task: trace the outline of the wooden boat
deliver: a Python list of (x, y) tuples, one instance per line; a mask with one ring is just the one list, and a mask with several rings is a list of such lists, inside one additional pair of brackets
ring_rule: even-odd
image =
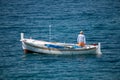
[(22, 47), (25, 53), (35, 52), (36, 53), (51, 54), (63, 54), (67, 55), (76, 54), (102, 54), (101, 52), (101, 48), (99, 47), (101, 47), (100, 43), (97, 44), (87, 45), (84, 47), (77, 46), (77, 44), (65, 43), (54, 42), (50, 42), (39, 40), (24, 38), (24, 33), (21, 33), (21, 40), (20, 40), (22, 43)]

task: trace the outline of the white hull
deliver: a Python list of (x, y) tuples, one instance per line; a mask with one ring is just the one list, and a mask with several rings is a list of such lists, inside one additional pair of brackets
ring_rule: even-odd
[[(23, 38), (23, 34), (21, 34), (21, 36), (22, 46), (26, 53), (26, 51), (28, 51), (40, 53), (47, 54), (63, 54), (67, 55), (76, 54), (101, 54), (100, 46), (100, 42), (98, 45), (86, 45), (86, 47), (82, 48), (72, 48), (77, 45), (76, 44), (72, 44), (60, 43), (56, 43), (50, 42), (40, 41), (32, 39), (25, 39)], [(53, 47), (50, 47), (51, 46)]]

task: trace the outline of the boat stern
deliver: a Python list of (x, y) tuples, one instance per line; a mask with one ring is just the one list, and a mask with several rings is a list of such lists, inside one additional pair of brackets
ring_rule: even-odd
[(102, 54), (101, 49), (101, 43), (99, 41), (96, 52), (99, 56), (100, 55)]

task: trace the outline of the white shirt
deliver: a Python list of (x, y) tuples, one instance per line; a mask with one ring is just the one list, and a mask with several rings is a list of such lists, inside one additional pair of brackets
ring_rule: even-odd
[(81, 34), (79, 34), (77, 40), (78, 44), (80, 42), (84, 42), (86, 45), (86, 42), (85, 35)]

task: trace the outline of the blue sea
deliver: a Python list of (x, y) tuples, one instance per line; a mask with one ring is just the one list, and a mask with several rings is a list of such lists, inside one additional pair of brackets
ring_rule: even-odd
[[(120, 0), (0, 0), (0, 80), (120, 80)], [(50, 36), (52, 41), (55, 42), (76, 43), (77, 36), (81, 30), (84, 31), (88, 45), (89, 44), (101, 42), (102, 56), (92, 55), (58, 55), (36, 54), (38, 53), (30, 54), (24, 54), (20, 40), (20, 34), (21, 32), (25, 34), (25, 38), (28, 38), (32, 37), (33, 39), (49, 41)], [(51, 36), (49, 34), (49, 25), (51, 25)]]

